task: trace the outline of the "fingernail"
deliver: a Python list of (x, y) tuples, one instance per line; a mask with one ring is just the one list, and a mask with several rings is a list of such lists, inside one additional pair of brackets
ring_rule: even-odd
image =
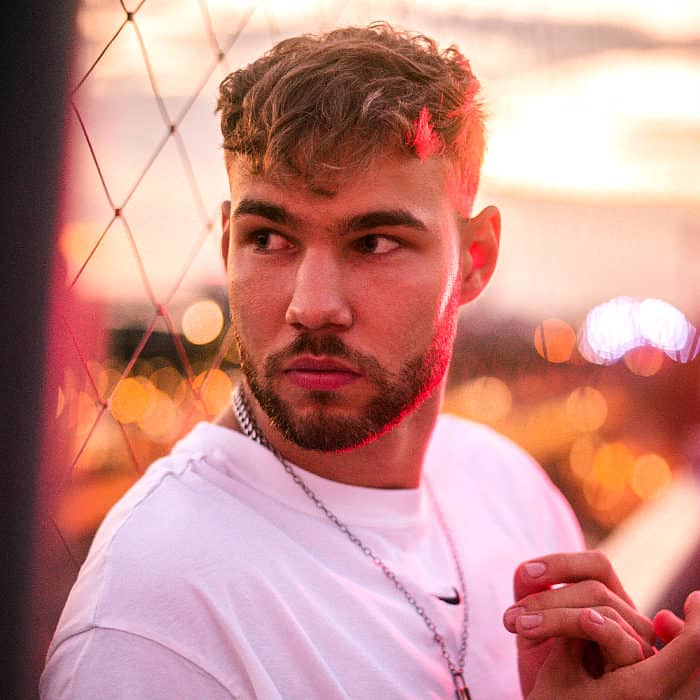
[(604, 617), (601, 615), (596, 611), (592, 609), (590, 609), (588, 613), (591, 621), (597, 624), (603, 624), (604, 622)]
[(540, 577), (544, 573), (546, 569), (546, 565), (542, 562), (531, 562), (525, 564), (524, 568), (529, 577), (534, 578)]
[(527, 614), (525, 615), (521, 615), (519, 619), (521, 624), (522, 628), (527, 629), (532, 629), (540, 625), (543, 619), (543, 614)]
[(514, 627), (517, 619), (525, 612), (525, 608), (521, 606), (514, 606), (506, 610), (504, 614), (504, 622), (506, 626), (510, 628)]

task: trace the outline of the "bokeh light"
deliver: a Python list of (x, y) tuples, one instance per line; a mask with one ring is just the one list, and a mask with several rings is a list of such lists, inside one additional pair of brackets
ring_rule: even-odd
[(225, 372), (219, 369), (202, 372), (195, 378), (194, 385), (195, 389), (199, 389), (202, 402), (208, 415), (215, 416), (229, 403), (233, 386), (231, 379)]
[(155, 389), (143, 413), (138, 420), (138, 426), (153, 440), (159, 442), (170, 442), (175, 436), (180, 425), (177, 408), (172, 398), (162, 391)]
[(593, 470), (593, 465), (596, 452), (599, 442), (590, 433), (579, 437), (572, 443), (569, 454), (569, 465), (572, 472), (578, 479), (583, 480), (589, 476)]
[(630, 449), (623, 443), (618, 441), (601, 445), (596, 451), (593, 462), (592, 476), (598, 484), (609, 490), (622, 490), (630, 482), (634, 469), (634, 458)]
[(204, 345), (215, 340), (221, 332), (224, 324), (224, 317), (221, 308), (215, 301), (206, 299), (198, 301), (190, 305), (185, 311), (182, 318), (182, 332), (189, 342), (196, 345)]
[(630, 487), (641, 500), (649, 500), (658, 497), (671, 482), (672, 478), (672, 471), (667, 461), (657, 454), (652, 453), (639, 456), (634, 464)]
[(583, 481), (583, 493), (584, 497), (593, 511), (596, 518), (599, 522), (615, 522), (620, 516), (619, 512), (624, 506), (629, 494), (628, 485), (634, 471), (634, 458), (630, 449), (622, 442), (602, 443), (594, 453), (592, 468)]
[(626, 351), (641, 343), (642, 339), (635, 320), (635, 311), (638, 301), (629, 297), (618, 297), (594, 308), (587, 314), (583, 334), (586, 342), (580, 346), (582, 354), (588, 359), (594, 362), (603, 363), (615, 361), (622, 357)]
[[(693, 346), (697, 332), (681, 311), (671, 304), (660, 299), (649, 299), (641, 300), (630, 297), (618, 297), (595, 307), (588, 314), (582, 327), (579, 339), (579, 350), (586, 359), (597, 364), (613, 363), (635, 349), (648, 347), (665, 352), (675, 360), (686, 361), (698, 353)], [(660, 365), (653, 371), (655, 353), (642, 354), (637, 359), (633, 358), (631, 370), (643, 376), (649, 376), (659, 369)]]
[(461, 413), (474, 420), (486, 423), (495, 423), (503, 419), (510, 413), (512, 406), (512, 396), (510, 390), (503, 380), (490, 376), (481, 376), (467, 383), (457, 391), (450, 404)]
[(576, 334), (570, 325), (564, 321), (552, 318), (541, 322), (534, 331), (534, 345), (539, 355), (550, 362), (555, 363), (562, 363), (568, 361), (576, 344)]
[(657, 348), (648, 345), (632, 349), (625, 353), (624, 358), (625, 364), (631, 372), (640, 376), (647, 377), (652, 376), (660, 370), (664, 361), (665, 353)]
[(688, 329), (688, 336), (684, 347), (678, 350), (666, 351), (667, 355), (676, 362), (687, 363), (695, 360), (700, 352), (700, 334), (695, 327), (689, 324)]
[(685, 345), (689, 335), (691, 326), (683, 313), (671, 304), (659, 299), (646, 299), (640, 303), (637, 309), (637, 323), (642, 336), (657, 348), (669, 351), (681, 350)]
[(569, 395), (566, 402), (566, 409), (567, 417), (573, 427), (579, 432), (590, 432), (595, 431), (602, 427), (608, 415), (608, 407), (606, 399), (600, 391), (590, 386), (584, 386), (573, 390)]
[(179, 371), (171, 366), (165, 366), (155, 371), (150, 375), (149, 379), (154, 386), (159, 390), (171, 396), (174, 396), (183, 379)]
[(137, 422), (144, 414), (148, 408), (150, 397), (149, 392), (145, 384), (137, 378), (129, 377), (120, 382), (116, 388), (110, 400), (110, 409), (115, 419), (120, 422), (125, 424)]

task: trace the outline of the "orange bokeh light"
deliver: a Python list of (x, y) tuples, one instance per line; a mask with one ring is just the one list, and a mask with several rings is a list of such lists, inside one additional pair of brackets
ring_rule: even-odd
[(641, 456), (634, 462), (634, 470), (630, 485), (632, 489), (639, 498), (643, 500), (649, 500), (657, 497), (671, 481), (672, 477), (671, 469), (667, 461), (657, 454), (650, 453)]
[(534, 334), (534, 345), (539, 355), (548, 361), (554, 363), (564, 363), (570, 359), (576, 343), (576, 335), (572, 327), (567, 323), (559, 319), (546, 319), (536, 327)]
[(495, 423), (503, 419), (510, 413), (512, 406), (512, 394), (507, 385), (501, 380), (495, 377), (483, 376), (470, 381), (457, 391), (453, 401), (456, 410), (474, 420), (487, 423)]
[(138, 421), (144, 414), (148, 408), (151, 397), (145, 382), (137, 378), (129, 377), (118, 384), (110, 400), (110, 409), (115, 419), (122, 423), (132, 423)]
[(590, 386), (576, 388), (566, 400), (566, 409), (567, 417), (574, 428), (581, 432), (591, 432), (599, 429), (604, 424), (608, 414), (608, 407), (606, 399), (601, 392)]
[(214, 369), (207, 372), (202, 372), (195, 378), (194, 385), (195, 389), (200, 389), (200, 395), (206, 411), (211, 416), (215, 416), (229, 403), (233, 386), (232, 382), (228, 375), (223, 371), (219, 369)]
[(630, 493), (628, 488), (634, 469), (634, 459), (631, 451), (624, 443), (618, 442), (602, 444), (595, 452), (589, 473), (585, 477), (583, 483), (583, 494), (590, 507), (595, 511), (595, 517), (599, 522), (611, 524), (624, 512), (625, 504), (629, 502)]
[(155, 389), (145, 411), (138, 421), (138, 426), (152, 439), (159, 442), (168, 442), (174, 437), (179, 427), (179, 418), (177, 408), (172, 398), (162, 391)]
[(629, 448), (623, 442), (615, 442), (611, 443), (605, 443), (598, 448), (594, 457), (592, 475), (593, 479), (600, 485), (609, 490), (622, 490), (630, 482), (634, 469), (634, 457)]
[(592, 473), (595, 454), (598, 442), (590, 435), (582, 435), (574, 441), (570, 448), (569, 457), (569, 463), (572, 473), (580, 479), (585, 479)]

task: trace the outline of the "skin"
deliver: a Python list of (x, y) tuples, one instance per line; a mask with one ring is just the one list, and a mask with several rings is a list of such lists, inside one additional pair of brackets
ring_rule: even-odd
[[(222, 253), (227, 269), (233, 323), (239, 341), (257, 373), (264, 375), (267, 360), (287, 351), (302, 336), (318, 341), (335, 336), (359, 356), (371, 358), (387, 377), (396, 378), (412, 359), (425, 354), (441, 328), (446, 362), (451, 353), (458, 308), (476, 298), (489, 281), (495, 267), (500, 234), (500, 213), (491, 206), (469, 220), (459, 216), (451, 197), (446, 164), (438, 157), (421, 160), (384, 154), (369, 171), (320, 192), (301, 182), (283, 184), (250, 174), (243, 164), (234, 160), (229, 169), (231, 200), (222, 206)], [(614, 698), (695, 700), (700, 692), (697, 676), (700, 632), (700, 594), (689, 600), (687, 623), (665, 612), (653, 623), (638, 613), (606, 560), (595, 553), (554, 554), (520, 566), (515, 574), (515, 605), (504, 614), (505, 628), (517, 635), (521, 684), (527, 700)], [(316, 474), (343, 483), (379, 488), (414, 488), (419, 485), (425, 451), (439, 412), (446, 382), (443, 373), (395, 427), (354, 448), (333, 451), (303, 448), (283, 435), (247, 389), (254, 418), (271, 444), (288, 460)], [(281, 370), (269, 377), (270, 387), (289, 406), (296, 420), (362, 417), (379, 390), (366, 376), (335, 391), (330, 400), (320, 402), (313, 392), (292, 383)], [(355, 217), (386, 210), (407, 212), (417, 224), (382, 224), (349, 231), (346, 223)], [(216, 419), (222, 426), (241, 430), (230, 408)], [(656, 633), (672, 644), (655, 656), (650, 647)], [(241, 204), (253, 201), (286, 213), (285, 222), (266, 210)], [(529, 564), (535, 563), (545, 571), (533, 577)], [(593, 643), (593, 660), (583, 644)]]
[[(552, 638), (537, 673), (533, 677), (533, 686), (523, 693), (527, 700), (554, 700), (560, 698), (575, 700), (598, 698), (614, 700), (697, 700), (700, 696), (700, 590), (688, 595), (685, 605), (685, 623), (666, 611), (661, 611), (654, 624), (675, 627), (668, 639), (669, 643), (659, 652), (643, 660), (619, 666), (606, 668), (602, 674), (591, 674), (583, 660), (584, 650), (580, 639), (561, 635)], [(615, 622), (605, 617), (604, 624), (596, 625), (597, 630), (590, 629), (586, 637), (596, 642), (604, 652), (620, 648), (620, 639), (616, 637)], [(587, 610), (580, 610), (581, 620), (587, 615)]]
[[(500, 231), (500, 216), (493, 206), (467, 221), (458, 215), (448, 193), (446, 164), (440, 157), (423, 160), (386, 155), (377, 160), (371, 170), (326, 192), (311, 191), (303, 182), (285, 186), (249, 174), (243, 164), (234, 162), (230, 168), (231, 202), (222, 208), (222, 251), (227, 267), (233, 322), (243, 347), (256, 349), (252, 360), (261, 374), (267, 358), (283, 351), (303, 333), (316, 338), (336, 336), (355, 351), (371, 358), (390, 376), (397, 376), (409, 361), (427, 350), (439, 327), (452, 327), (444, 351), (449, 361), (458, 306), (474, 299), (483, 290), (495, 267)], [(440, 409), (445, 381), (442, 376), (426, 398), (389, 432), (355, 449), (335, 453), (304, 449), (284, 437), (249, 393), (256, 420), (272, 445), (287, 459), (316, 474), (339, 482), (378, 488), (414, 488), (419, 486), (424, 455)], [(327, 415), (359, 418), (378, 389), (363, 378), (337, 391), (333, 403), (322, 406)], [(315, 417), (322, 408), (312, 395), (280, 374), (272, 379), (275, 392), (293, 408), (298, 420)], [(407, 211), (420, 225), (384, 225), (346, 232), (347, 220), (377, 211)], [(284, 224), (259, 214), (240, 213), (241, 202), (254, 200), (284, 209), (290, 221)], [(237, 424), (229, 410), (218, 421), (235, 429)], [(256, 238), (262, 230), (267, 238)]]
[[(606, 557), (600, 553), (592, 552), (550, 555), (519, 565), (514, 576), (514, 596), (517, 602), (504, 613), (504, 626), (517, 636), (519, 667), (523, 696), (529, 700), (596, 698), (620, 700), (697, 700), (700, 695), (700, 592), (691, 593), (686, 602), (686, 622), (667, 611), (660, 611), (652, 622), (637, 611)], [(657, 636), (669, 645), (657, 654), (651, 646)]]

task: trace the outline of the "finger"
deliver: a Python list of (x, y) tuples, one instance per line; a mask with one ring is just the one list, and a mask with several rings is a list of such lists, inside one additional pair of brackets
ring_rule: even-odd
[(650, 647), (645, 648), (637, 636), (629, 633), (622, 624), (600, 611), (593, 608), (579, 610), (579, 623), (589, 640), (597, 644), (605, 661), (607, 666), (619, 667), (633, 664), (643, 660), (653, 653)]
[(677, 636), (683, 628), (684, 622), (669, 610), (662, 610), (657, 613), (653, 621), (654, 630), (659, 639), (665, 643), (669, 642)]
[[(685, 689), (694, 682), (700, 668), (700, 591), (695, 591), (688, 596), (685, 607), (686, 619), (682, 631), (654, 656), (640, 663), (634, 668), (635, 674), (629, 679), (637, 684), (640, 691), (651, 686), (658, 690), (658, 698), (669, 698), (680, 689)], [(621, 672), (627, 672), (631, 669), (621, 669)]]
[(606, 615), (592, 608), (570, 608), (568, 609), (553, 609), (524, 614), (517, 618), (515, 628), (517, 634), (531, 640), (539, 640), (556, 637), (573, 638), (588, 640), (598, 644), (605, 661), (617, 667), (637, 663), (644, 659), (643, 649), (637, 637), (631, 635), (614, 619), (608, 615), (617, 615), (613, 609), (601, 609)]
[[(587, 580), (532, 594), (517, 602), (514, 608), (522, 608), (526, 611), (535, 611), (553, 608), (610, 607), (616, 610), (619, 614), (636, 632), (645, 645), (650, 647), (657, 636), (652, 622), (612, 591), (602, 582), (595, 580)], [(514, 616), (505, 611), (504, 624), (509, 618), (514, 624)]]
[(514, 577), (514, 590), (515, 600), (520, 600), (530, 594), (548, 589), (555, 585), (565, 583), (573, 583), (589, 579), (600, 581), (634, 609), (634, 604), (624, 589), (606, 556), (596, 551), (583, 552), (551, 554), (523, 563), (517, 568)]
[[(620, 615), (618, 611), (609, 606), (577, 606), (579, 605), (561, 609), (570, 609), (572, 614), (579, 613), (588, 608), (594, 609), (601, 615), (616, 623), (629, 637), (635, 641), (641, 650), (642, 655), (641, 658), (647, 658), (656, 652), (651, 642), (641, 636), (634, 627), (629, 624), (625, 618)], [(527, 614), (537, 614), (547, 610), (558, 610), (555, 606), (539, 609), (532, 607), (513, 606), (506, 611), (503, 617), (503, 623), (507, 630), (513, 633), (517, 633), (517, 619), (521, 616)]]

